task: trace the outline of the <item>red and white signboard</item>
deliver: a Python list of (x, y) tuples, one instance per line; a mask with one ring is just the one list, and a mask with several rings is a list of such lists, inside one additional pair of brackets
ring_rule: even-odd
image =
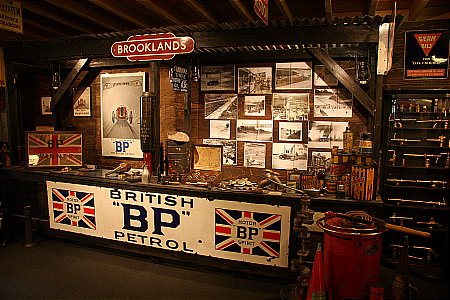
[(130, 36), (127, 41), (123, 41), (115, 42), (111, 47), (111, 52), (114, 57), (126, 57), (131, 61), (167, 60), (172, 59), (177, 54), (185, 54), (193, 51), (195, 42), (191, 37), (177, 37), (172, 33), (162, 33), (158, 34), (150, 34)]
[(254, 0), (254, 10), (256, 13), (267, 26), (268, 24), (268, 9), (269, 3), (268, 5), (268, 0)]

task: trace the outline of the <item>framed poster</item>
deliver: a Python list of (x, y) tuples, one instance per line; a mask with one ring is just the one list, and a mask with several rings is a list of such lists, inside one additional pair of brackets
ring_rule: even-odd
[(41, 97), (41, 114), (44, 115), (52, 115), (52, 113), (50, 109), (51, 101), (51, 97)]
[(82, 156), (82, 134), (78, 132), (65, 132), (61, 131), (47, 132), (36, 131), (36, 132), (26, 132), (27, 142), (27, 147), (28, 167), (83, 167)]
[(91, 116), (91, 91), (90, 87), (81, 87), (80, 90), (75, 93), (74, 94), (74, 99), (75, 97), (73, 104), (74, 105), (73, 109), (73, 113), (75, 117), (87, 116)]
[(142, 158), (143, 156), (140, 144), (140, 127), (139, 123), (140, 109), (140, 97), (145, 90), (145, 72), (138, 72), (134, 73), (101, 74), (101, 122), (102, 156), (112, 156), (126, 158)]
[(405, 79), (412, 79), (429, 78), (444, 79), (448, 78), (449, 56), (449, 30), (430, 30), (428, 31), (411, 31), (405, 33), (404, 76)]

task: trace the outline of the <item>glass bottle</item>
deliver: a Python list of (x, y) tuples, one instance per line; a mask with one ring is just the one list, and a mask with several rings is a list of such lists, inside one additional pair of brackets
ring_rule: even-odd
[(148, 167), (146, 163), (144, 163), (143, 167), (143, 171), (141, 177), (141, 182), (144, 183), (149, 183), (150, 181), (150, 173)]

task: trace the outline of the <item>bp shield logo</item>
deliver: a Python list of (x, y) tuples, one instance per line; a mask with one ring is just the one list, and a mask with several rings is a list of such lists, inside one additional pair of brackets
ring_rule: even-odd
[(52, 188), (52, 196), (54, 220), (57, 223), (78, 227), (96, 230), (95, 206), (94, 195), (93, 193), (89, 193)]
[(225, 251), (260, 256), (265, 256), (271, 258), (278, 258), (280, 254), (281, 220), (281, 215), (226, 209), (216, 208), (215, 213), (215, 248), (219, 251)]

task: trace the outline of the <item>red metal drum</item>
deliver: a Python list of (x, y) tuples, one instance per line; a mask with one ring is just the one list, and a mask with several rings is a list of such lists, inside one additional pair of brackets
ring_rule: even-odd
[(386, 230), (383, 228), (378, 228), (375, 223), (371, 225), (358, 226), (354, 227), (354, 224), (340, 218), (335, 217), (330, 219), (322, 218), (317, 221), (317, 225), (324, 230), (324, 263), (325, 287), (332, 299), (369, 299), (371, 285), (379, 281), (382, 233)]

